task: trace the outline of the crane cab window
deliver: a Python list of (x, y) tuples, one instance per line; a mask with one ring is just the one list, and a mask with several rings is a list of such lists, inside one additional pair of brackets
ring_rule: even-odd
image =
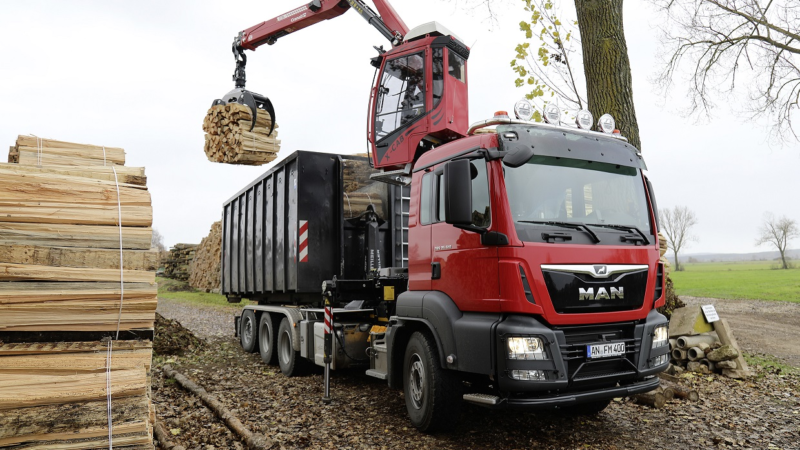
[(448, 73), (455, 78), (462, 82), (466, 83), (466, 73), (465, 66), (466, 60), (448, 48)]
[(386, 62), (381, 77), (381, 83), (378, 89), (375, 111), (375, 132), (376, 140), (379, 141), (401, 127), (414, 121), (418, 117), (425, 113), (424, 53), (421, 52), (396, 58)]

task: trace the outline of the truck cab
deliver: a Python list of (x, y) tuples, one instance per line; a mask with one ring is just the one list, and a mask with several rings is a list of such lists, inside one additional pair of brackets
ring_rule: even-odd
[[(667, 319), (655, 310), (663, 304), (664, 274), (659, 258), (655, 201), (640, 152), (621, 139), (599, 132), (503, 119), (494, 133), (478, 134), (441, 146), (422, 155), (413, 168), (409, 225), (409, 289), (398, 297), (396, 314), (387, 331), (387, 345), (394, 357), (389, 364), (389, 384), (405, 389), (409, 412), (425, 410), (424, 394), (416, 398), (408, 392), (423, 392), (436, 380), (424, 372), (440, 370), (424, 366), (425, 357), (391, 349), (407, 347), (415, 331), (427, 335), (441, 369), (456, 373), (471, 386), (461, 393), (463, 400), (489, 407), (564, 408), (603, 409), (612, 398), (648, 391), (658, 386), (656, 375), (668, 364)], [(414, 363), (422, 366), (414, 375)]]

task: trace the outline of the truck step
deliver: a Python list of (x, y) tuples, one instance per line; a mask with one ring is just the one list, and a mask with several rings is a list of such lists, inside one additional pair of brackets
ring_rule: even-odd
[(373, 369), (370, 369), (366, 371), (366, 375), (377, 378), (382, 380), (386, 380), (388, 377), (387, 373), (378, 371)]
[(463, 394), (463, 400), (472, 403), (484, 406), (495, 406), (499, 405), (503, 401), (500, 397), (493, 395), (487, 394), (473, 393)]

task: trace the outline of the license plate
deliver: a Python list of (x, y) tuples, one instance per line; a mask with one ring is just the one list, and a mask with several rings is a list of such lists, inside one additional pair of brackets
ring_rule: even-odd
[(587, 346), (587, 359), (594, 359), (618, 356), (621, 356), (625, 354), (626, 347), (624, 342), (619, 342), (615, 343), (610, 343), (590, 345)]

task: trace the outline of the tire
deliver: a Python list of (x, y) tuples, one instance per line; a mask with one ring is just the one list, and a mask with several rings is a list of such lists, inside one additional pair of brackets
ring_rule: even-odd
[(270, 313), (262, 312), (259, 321), (257, 337), (258, 335), (258, 346), (261, 357), (265, 364), (274, 365), (276, 360), (275, 344), (276, 340), (276, 336)]
[(572, 416), (593, 416), (598, 414), (604, 410), (611, 403), (611, 399), (603, 400), (585, 403), (564, 408), (560, 410), (561, 414)]
[(455, 373), (442, 368), (439, 363), (438, 351), (434, 341), (427, 335), (420, 332), (415, 332), (410, 339), (405, 352), (403, 368), (403, 381), (404, 395), (408, 413), (412, 424), (421, 431), (426, 432), (445, 431), (453, 428), (458, 420), (461, 404), (461, 381)]
[(276, 340), (275, 351), (277, 355), (279, 366), (283, 374), (288, 377), (298, 374), (299, 364), (299, 357), (293, 348), (293, 339), (292, 328), (288, 318), (283, 318), (280, 324)]
[(243, 350), (249, 353), (254, 353), (257, 349), (257, 330), (258, 326), (256, 320), (255, 314), (253, 310), (248, 309), (243, 312), (240, 323), (240, 340)]

